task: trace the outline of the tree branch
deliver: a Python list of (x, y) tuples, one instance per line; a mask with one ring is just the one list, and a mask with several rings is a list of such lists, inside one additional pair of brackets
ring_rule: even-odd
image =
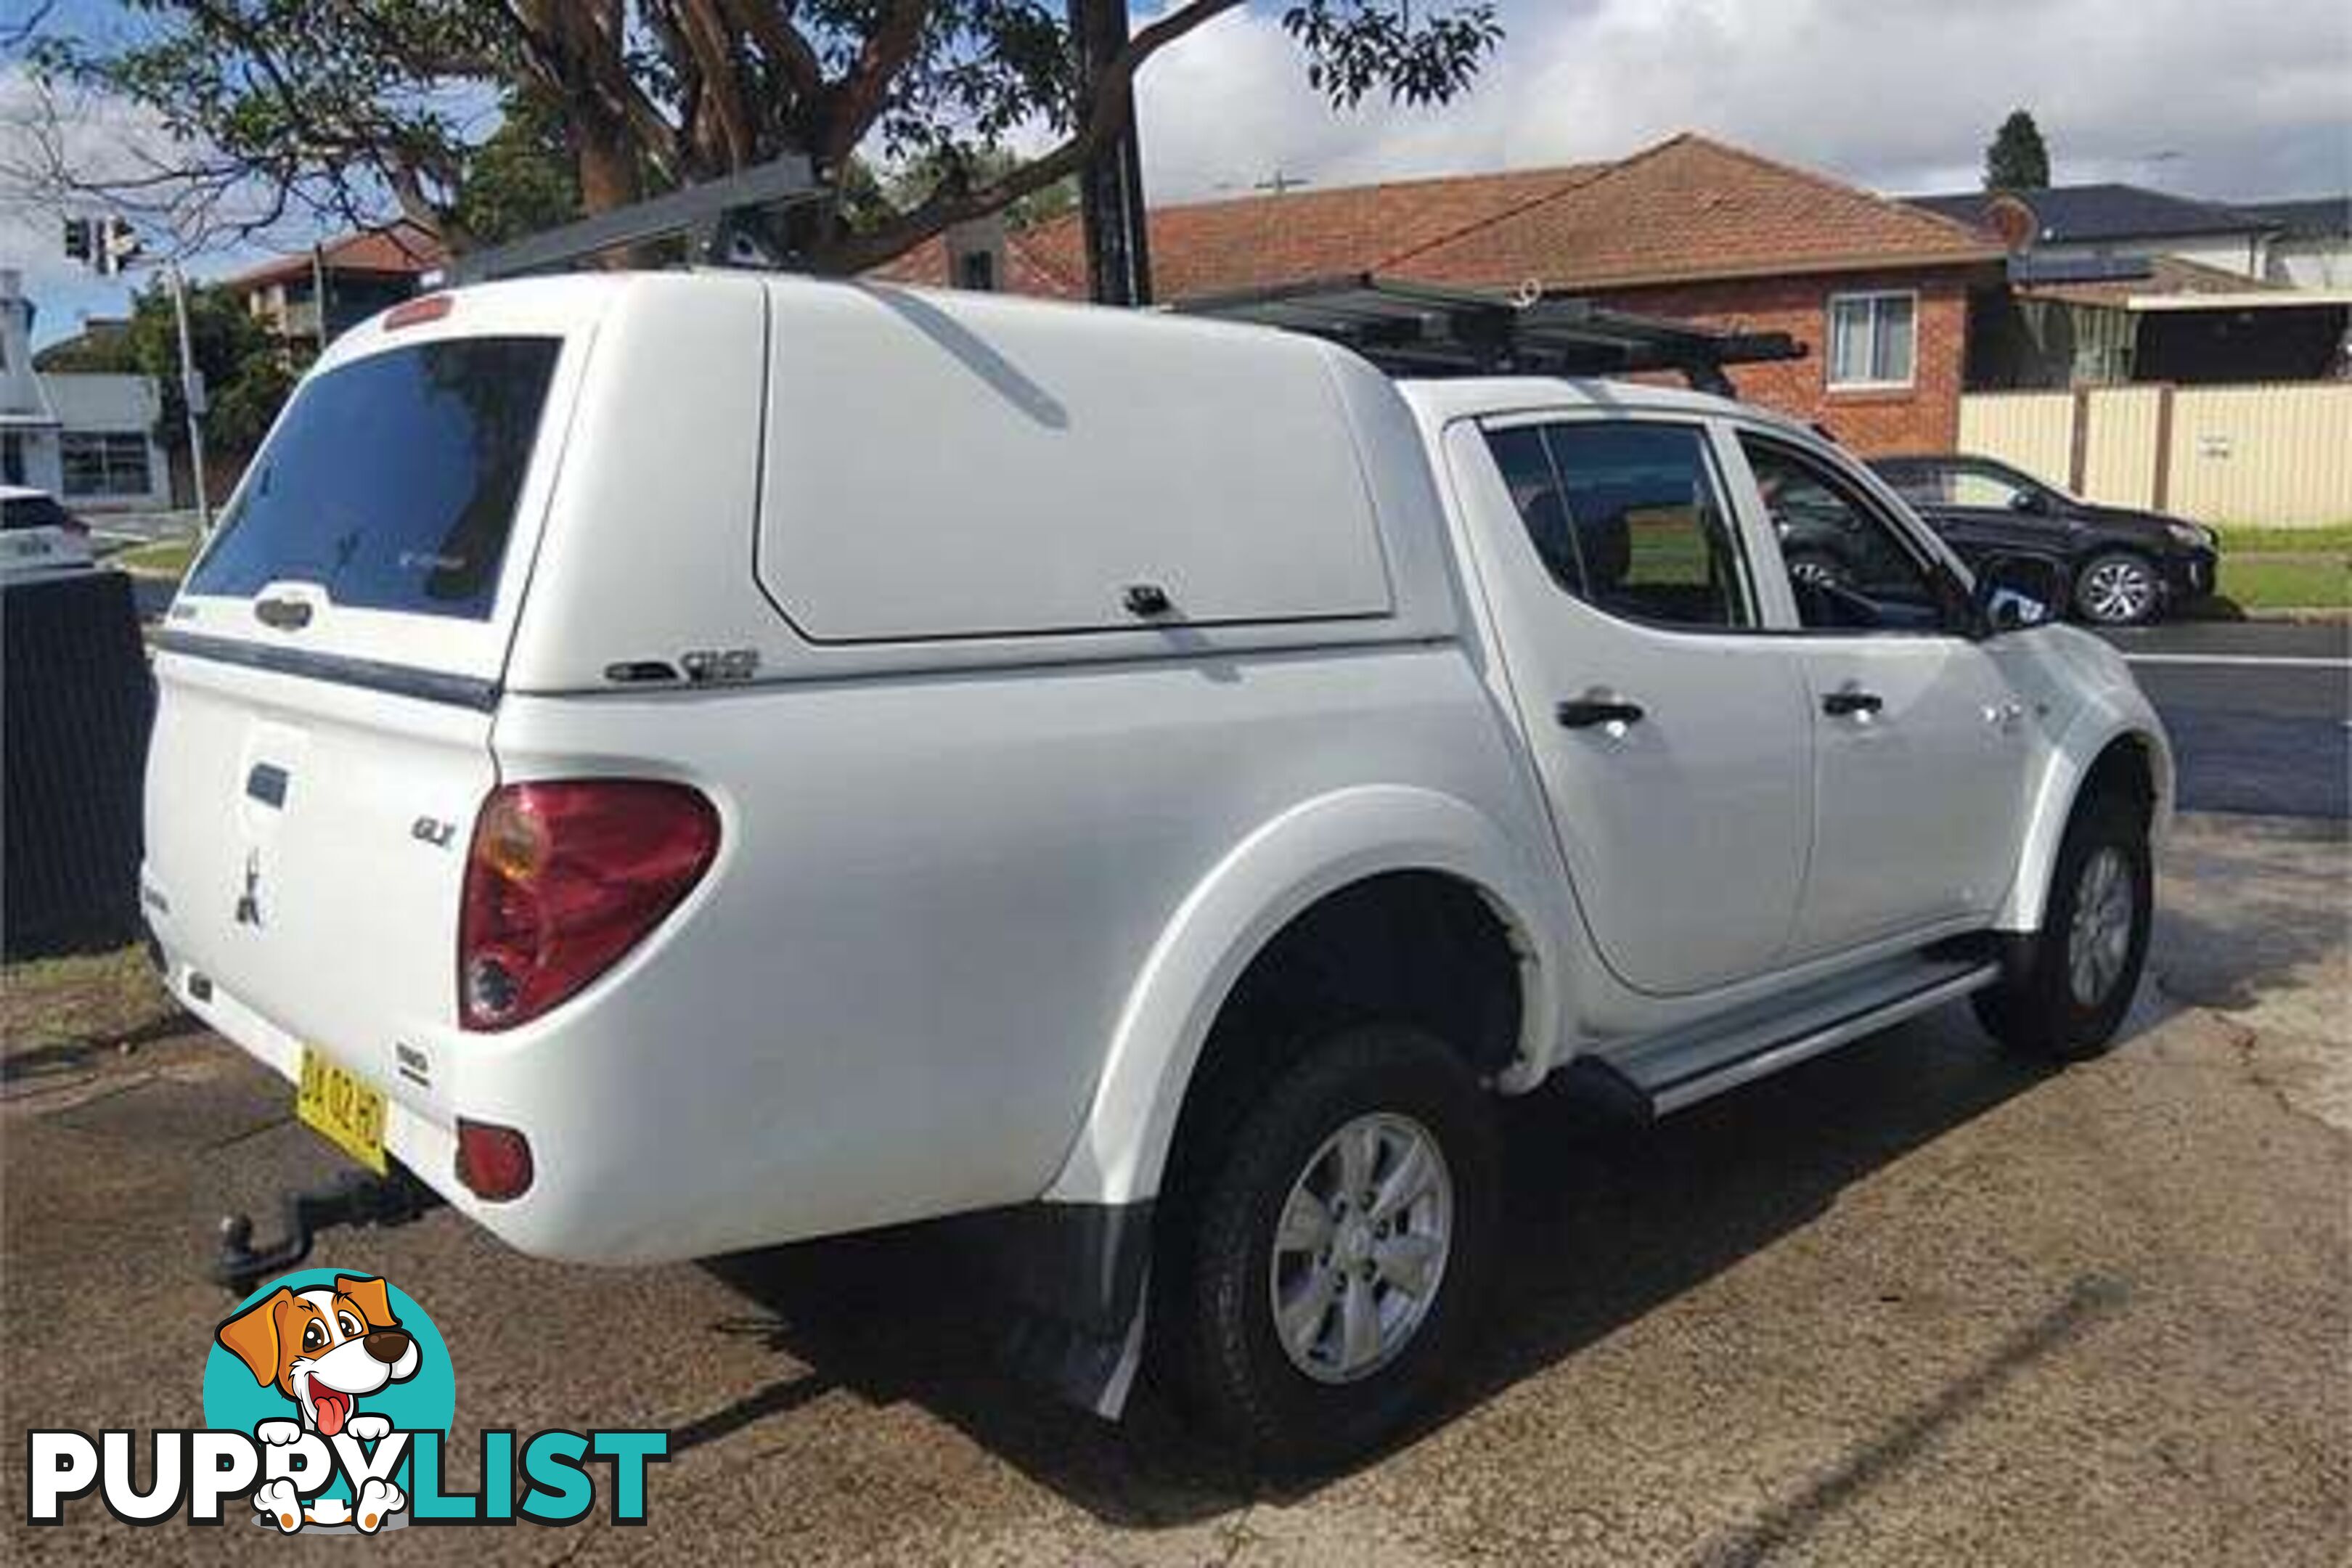
[(824, 145), (812, 150), (825, 166), (836, 165), (856, 149), (886, 105), (889, 87), (921, 44), (923, 29), (932, 9), (932, 0), (887, 0), (886, 7), (843, 81), (828, 94), (824, 110)]
[(793, 85), (798, 101), (804, 106), (813, 104), (824, 90), (822, 65), (814, 47), (775, 0), (719, 0), (735, 26), (757, 44), (764, 57), (778, 67)]
[(823, 247), (812, 260), (824, 271), (850, 276), (887, 262), (952, 226), (999, 210), (1076, 172), (1101, 144), (1114, 138), (1132, 119), (1134, 75), (1148, 58), (1221, 14), (1239, 7), (1245, 0), (1196, 0), (1140, 30), (1105, 66), (1096, 85), (1089, 115), (1075, 133), (1045, 154), (982, 186), (961, 191), (943, 182), (919, 205), (881, 227), (845, 236)]

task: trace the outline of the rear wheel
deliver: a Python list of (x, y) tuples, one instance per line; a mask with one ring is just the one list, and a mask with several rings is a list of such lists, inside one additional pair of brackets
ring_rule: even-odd
[(1416, 1028), (1379, 1023), (1334, 1032), (1309, 1047), (1187, 1163), (1197, 1189), (1178, 1210), (1169, 1257), (1177, 1268), (1167, 1300), (1181, 1382), (1203, 1421), (1266, 1470), (1298, 1472), (1327, 1468), (1367, 1453), (1424, 1405), (1459, 1359), (1483, 1318), (1496, 1248), (1497, 1153), (1492, 1110), (1485, 1093), (1448, 1047)]
[(2077, 580), (2075, 596), (2077, 608), (2087, 620), (2105, 625), (2140, 625), (2154, 618), (2162, 600), (2161, 581), (2153, 564), (2145, 558), (2127, 552), (2112, 552), (2095, 556), (2083, 569)]
[(1990, 1033), (2012, 1047), (2057, 1059), (2081, 1059), (2105, 1050), (2129, 1008), (2142, 973), (2149, 933), (2153, 887), (2145, 809), (2127, 795), (2109, 790), (2080, 806), (2060, 849), (2040, 931), (2013, 940), (2001, 982), (1975, 996), (1978, 1016)]

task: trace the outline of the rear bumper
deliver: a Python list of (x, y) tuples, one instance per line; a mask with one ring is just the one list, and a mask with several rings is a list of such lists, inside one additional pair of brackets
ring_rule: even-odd
[[(389, 1050), (353, 1041), (307, 1040), (174, 952), (166, 921), (156, 928), (167, 987), (188, 1010), (284, 1081), (290, 1103), (307, 1042), (385, 1093), (384, 1152), (457, 1210), (523, 1253), (569, 1261), (616, 1264), (671, 1262), (1002, 1206), (1035, 1198), (1044, 1180), (978, 1176), (954, 1160), (929, 1161), (943, 1140), (911, 1141), (862, 1108), (786, 1098), (792, 1112), (781, 1115), (725, 1075), (697, 1073), (688, 1063), (710, 1040), (583, 1012), (499, 1036), (405, 1027)], [(520, 1131), (531, 1145), (530, 1186), (511, 1201), (486, 1202), (458, 1179), (459, 1119)], [(747, 1068), (789, 1080), (769, 1058), (746, 1058)]]
[[(184, 1007), (288, 1083), (289, 1100), (299, 1072), (302, 1042), (212, 981), (199, 981), (194, 969), (158, 945), (152, 948), (168, 988)], [(385, 1152), (451, 1204), (504, 1236), (494, 1215), (458, 1184), (455, 1178), (456, 1129), (423, 1115), (396, 1094), (386, 1093)]]

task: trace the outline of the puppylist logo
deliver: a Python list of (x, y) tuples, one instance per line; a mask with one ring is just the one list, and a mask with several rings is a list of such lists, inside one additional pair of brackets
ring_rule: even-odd
[(608, 1479), (614, 1523), (645, 1523), (646, 1467), (668, 1458), (666, 1431), (543, 1431), (523, 1440), (509, 1429), (483, 1432), (479, 1490), (452, 1490), (443, 1468), (444, 1444), (455, 1416), (455, 1384), (446, 1344), (428, 1317), (407, 1294), (383, 1279), (316, 1269), (289, 1275), (253, 1294), (216, 1329), (204, 1374), (205, 1430), (151, 1433), (147, 1489), (139, 1490), (132, 1431), (35, 1430), (28, 1435), (28, 1522), (61, 1523), (67, 1504), (94, 1492), (117, 1521), (152, 1526), (183, 1515), (189, 1525), (219, 1525), (249, 1496), (251, 1524), (286, 1534), (368, 1534), (415, 1525), (578, 1523), (593, 1510), (600, 1472)]

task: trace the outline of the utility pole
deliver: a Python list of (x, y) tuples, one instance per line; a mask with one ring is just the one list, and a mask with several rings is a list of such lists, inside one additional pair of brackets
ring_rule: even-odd
[[(1140, 166), (1139, 132), (1131, 96), (1124, 130), (1097, 149), (1079, 174), (1080, 205), (1092, 299), (1096, 303), (1133, 307), (1149, 304), (1151, 299), (1146, 214)], [(1127, 0), (1068, 0), (1068, 19), (1077, 56), (1082, 101), (1088, 101), (1105, 68), (1125, 47), (1130, 38)]]
[[(211, 525), (200, 424), (205, 400), (204, 384), (194, 363), (183, 276), (175, 258), (164, 264), (174, 314), (180, 364), (180, 377), (189, 439), (193, 488), (201, 534), (209, 534)], [(68, 217), (64, 224), (64, 247), (68, 258), (83, 263), (105, 277), (119, 277), (142, 258), (143, 247), (127, 219), (117, 214), (100, 218)]]
[(209, 537), (211, 522), (201, 425), (205, 391), (194, 360), (183, 273), (176, 259), (167, 263), (167, 273), (175, 319), (181, 370), (181, 384), (189, 447), (191, 471), (200, 537)]

